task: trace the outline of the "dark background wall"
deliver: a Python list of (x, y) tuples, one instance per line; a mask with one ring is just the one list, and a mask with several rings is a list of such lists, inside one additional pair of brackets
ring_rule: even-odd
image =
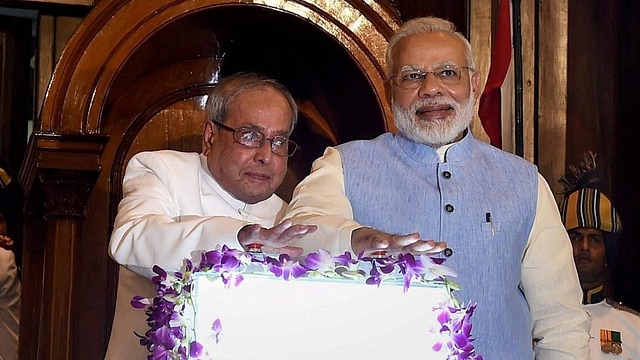
[(624, 228), (621, 249), (622, 259), (617, 283), (621, 301), (636, 309), (640, 309), (640, 264), (638, 260), (640, 256), (640, 188), (637, 175), (640, 164), (640, 151), (638, 147), (637, 138), (640, 129), (638, 111), (640, 95), (640, 69), (637, 65), (640, 61), (640, 2), (633, 0), (622, 0), (620, 4), (617, 18), (612, 20), (612, 24), (617, 24), (618, 37), (615, 41), (618, 47), (613, 56), (615, 62), (612, 67), (616, 73), (611, 75), (615, 79), (614, 108), (617, 112), (610, 113), (608, 124), (615, 124), (612, 173), (611, 177), (614, 187), (612, 191), (613, 199), (621, 214)]

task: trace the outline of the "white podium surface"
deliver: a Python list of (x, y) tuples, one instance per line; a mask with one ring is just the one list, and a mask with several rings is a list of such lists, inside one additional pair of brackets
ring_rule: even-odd
[[(450, 300), (444, 287), (434, 285), (414, 284), (404, 293), (402, 282), (384, 283), (379, 287), (366, 284), (362, 281), (312, 279), (304, 278), (285, 280), (271, 276), (255, 275), (245, 275), (245, 279), (239, 286), (226, 289), (220, 279), (210, 281), (201, 277), (196, 281), (195, 293), (197, 297), (195, 318), (196, 340), (203, 344), (212, 359), (252, 359), (312, 359), (324, 360), (343, 359), (391, 360), (400, 359), (445, 359), (447, 355), (434, 353), (431, 349), (436, 340), (444, 340), (437, 332), (439, 325), (433, 307)], [(211, 325), (216, 318), (220, 319), (222, 327), (220, 340), (217, 344), (212, 335)]]

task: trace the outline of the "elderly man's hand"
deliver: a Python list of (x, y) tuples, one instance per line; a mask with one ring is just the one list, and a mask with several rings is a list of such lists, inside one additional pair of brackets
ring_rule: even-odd
[(13, 246), (13, 240), (9, 237), (4, 235), (0, 235), (0, 247), (5, 249), (8, 250), (12, 250)]
[(282, 253), (287, 254), (293, 257), (302, 255), (303, 249), (299, 247), (288, 246), (290, 243), (304, 236), (317, 230), (317, 225), (292, 225), (291, 220), (287, 219), (272, 228), (264, 228), (257, 224), (245, 225), (238, 233), (238, 240), (242, 246), (246, 249), (253, 244), (257, 244), (261, 246), (263, 252), (268, 253)]
[(361, 253), (370, 254), (379, 251), (383, 251), (387, 254), (403, 253), (422, 254), (432, 255), (444, 251), (447, 247), (446, 242), (420, 239), (420, 233), (415, 233), (404, 235), (394, 235), (382, 232), (374, 229), (364, 227), (352, 231), (351, 241), (352, 249), (357, 255)]

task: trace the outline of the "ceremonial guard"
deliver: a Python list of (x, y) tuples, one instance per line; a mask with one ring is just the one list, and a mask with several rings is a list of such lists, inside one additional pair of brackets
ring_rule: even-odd
[(619, 238), (622, 228), (620, 217), (609, 199), (600, 190), (600, 181), (595, 164), (596, 155), (590, 152), (584, 154), (582, 162), (577, 166), (570, 166), (569, 171), (560, 181), (565, 188), (566, 193), (560, 208), (561, 216), (572, 243), (574, 259), (583, 291), (583, 304), (591, 319), (590, 342), (590, 359), (640, 359), (640, 313), (621, 304), (607, 297), (607, 271), (616, 265)]

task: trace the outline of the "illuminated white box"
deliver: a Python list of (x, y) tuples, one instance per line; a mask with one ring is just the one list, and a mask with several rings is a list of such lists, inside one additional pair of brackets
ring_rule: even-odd
[[(446, 359), (446, 354), (432, 352), (432, 345), (443, 338), (437, 332), (440, 326), (433, 308), (451, 301), (444, 286), (413, 283), (407, 292), (403, 292), (402, 282), (384, 283), (379, 287), (359, 281), (298, 278), (287, 281), (273, 276), (255, 275), (245, 275), (245, 279), (239, 286), (226, 289), (220, 279), (213, 281), (197, 276), (195, 291), (196, 303), (195, 327), (198, 341), (204, 345), (212, 359), (231, 360), (254, 359), (365, 359), (369, 360), (410, 359)], [(220, 319), (222, 326), (221, 342), (216, 343), (212, 335), (211, 326), (216, 318)]]

